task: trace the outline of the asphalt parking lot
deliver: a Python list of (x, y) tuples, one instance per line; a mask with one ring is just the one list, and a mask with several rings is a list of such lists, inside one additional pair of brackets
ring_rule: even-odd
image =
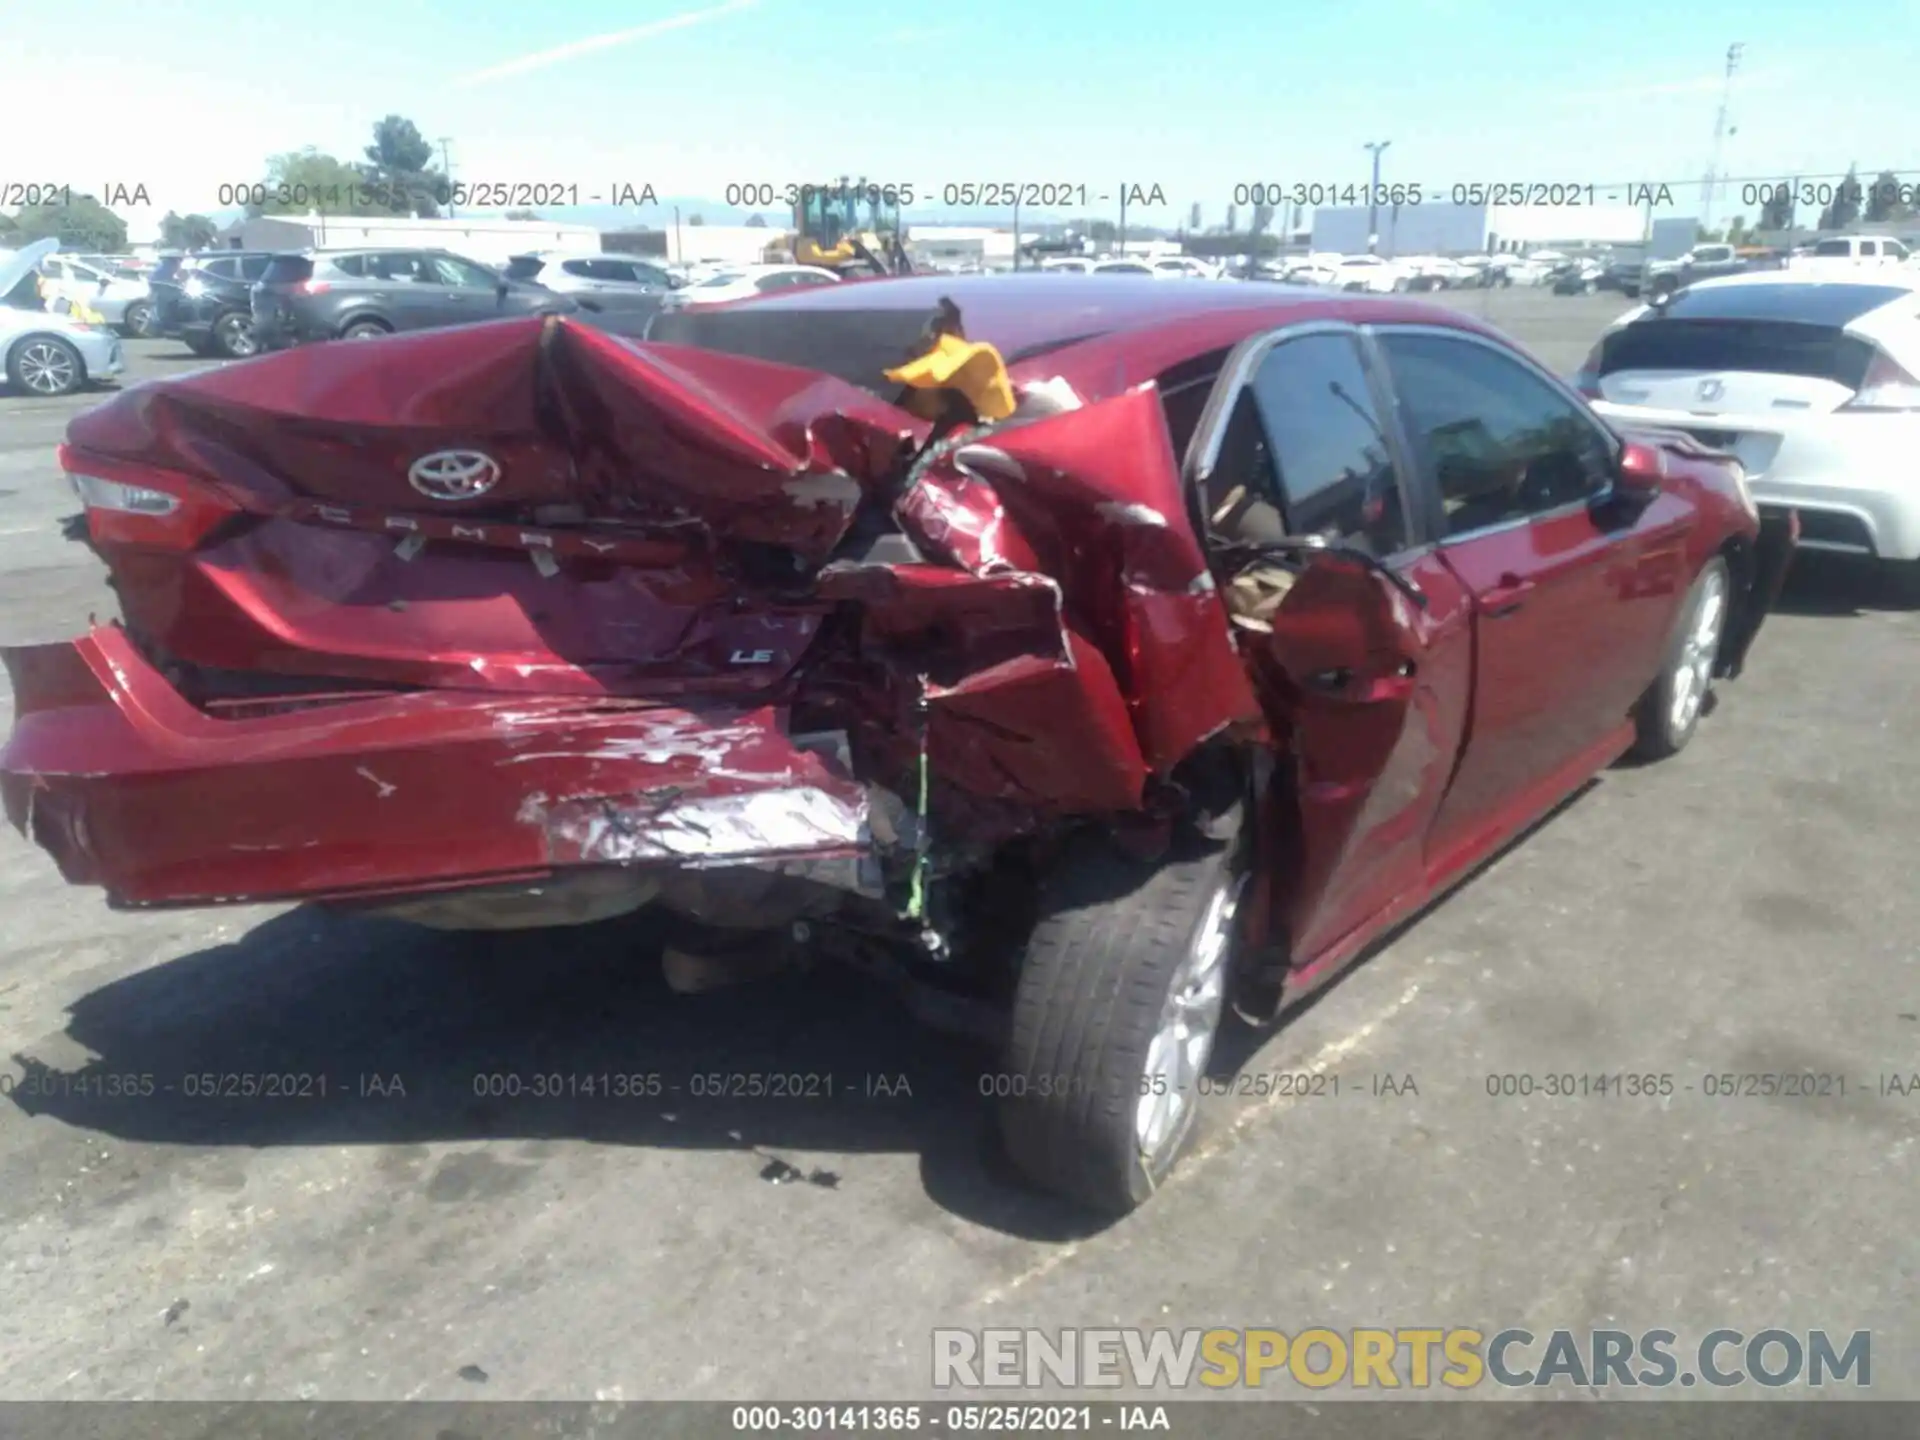
[[(477, 940), (276, 909), (117, 916), (10, 830), (0, 838), (0, 1019), (9, 1097), (0, 1105), (0, 1399), (825, 1398), (929, 1396), (934, 1326), (1432, 1326), (1874, 1331), (1876, 1397), (1920, 1399), (1920, 1247), (1912, 1223), (1920, 1094), (1884, 1093), (1883, 1079), (1920, 1073), (1920, 745), (1920, 614), (1877, 608), (1846, 567), (1808, 564), (1692, 748), (1665, 766), (1613, 770), (1278, 1034), (1236, 1038), (1246, 1074), (1337, 1075), (1338, 1096), (1217, 1095), (1176, 1179), (1129, 1221), (1095, 1231), (1010, 1185), (990, 1158), (979, 1079), (991, 1058), (911, 1030), (890, 999), (827, 971), (696, 998), (669, 996), (642, 933), (618, 926)], [(0, 393), (0, 642), (63, 638), (112, 608), (97, 565), (57, 524), (76, 507), (52, 460), (65, 421), (98, 396), (54, 402)], [(1621, 301), (1516, 291), (1441, 297), (1504, 324), (1558, 370), (1571, 370)], [(653, 1100), (488, 1099), (486, 1076), (657, 1072), (683, 1093)], [(1670, 1097), (1491, 1098), (1488, 1076), (1671, 1074)], [(325, 1075), (325, 1100), (187, 1099), (182, 1076), (242, 1072)], [(833, 1099), (696, 1099), (691, 1077), (715, 1071), (831, 1075)], [(1703, 1076), (1781, 1072), (1844, 1076), (1844, 1095), (1708, 1098)], [(130, 381), (205, 365), (168, 342), (132, 342)], [(176, 1088), (144, 1098), (105, 1095), (97, 1077), (143, 1074)], [(70, 1090), (29, 1096), (24, 1077), (52, 1074)]]

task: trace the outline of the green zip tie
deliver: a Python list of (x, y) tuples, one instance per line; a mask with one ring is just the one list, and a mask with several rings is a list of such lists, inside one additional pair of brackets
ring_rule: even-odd
[(928, 828), (929, 786), (927, 697), (928, 681), (924, 674), (919, 677), (920, 692), (917, 707), (919, 741), (916, 858), (912, 875), (906, 917), (916, 921), (924, 920), (926, 912), (925, 880), (929, 864), (929, 832)]

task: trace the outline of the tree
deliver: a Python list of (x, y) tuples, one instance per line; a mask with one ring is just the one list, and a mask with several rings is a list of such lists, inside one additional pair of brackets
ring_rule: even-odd
[(1860, 218), (1862, 197), (1855, 166), (1850, 166), (1844, 180), (1835, 191), (1830, 204), (1823, 210), (1818, 228), (1822, 230), (1843, 230), (1851, 226)]
[(1238, 207), (1230, 203), (1227, 208), (1225, 225), (1227, 233), (1233, 233), (1237, 228)]
[(1096, 244), (1110, 244), (1118, 238), (1118, 228), (1114, 222), (1102, 219), (1094, 219), (1087, 227), (1088, 238)]
[(195, 250), (208, 248), (216, 243), (218, 228), (210, 218), (196, 213), (183, 217), (169, 210), (160, 223), (160, 241), (163, 247), (170, 249)]
[(1269, 229), (1275, 212), (1275, 207), (1271, 204), (1262, 203), (1255, 205), (1251, 229), (1252, 233), (1257, 235), (1266, 233)]
[(434, 216), (438, 214), (437, 194), (447, 193), (446, 177), (432, 167), (434, 150), (413, 121), (391, 113), (374, 125), (374, 141), (364, 149), (366, 178), (383, 194), (375, 197), (384, 200), (390, 213)]
[(1876, 176), (1867, 199), (1865, 218), (1870, 222), (1882, 223), (1907, 219), (1915, 213), (1913, 205), (1900, 203), (1901, 186), (1896, 175), (1891, 170), (1884, 170)]
[(126, 248), (127, 229), (123, 220), (92, 197), (74, 192), (70, 202), (23, 207), (15, 217), (17, 243), (23, 246), (48, 237), (57, 237), (63, 249), (95, 253), (118, 253)]
[(309, 147), (303, 150), (270, 156), (263, 203), (248, 205), (248, 216), (319, 213), (325, 215), (358, 215), (380, 213), (386, 208), (375, 204), (365, 169)]
[(703, 215), (697, 213), (690, 216), (687, 222), (689, 226), (702, 226), (705, 224)]
[(1728, 223), (1725, 233), (1726, 242), (1735, 245), (1747, 244), (1750, 237), (1744, 215), (1735, 215)]
[(509, 220), (526, 221), (538, 221), (542, 218), (534, 211), (530, 209), (516, 209), (506, 212), (505, 218)]
[(767, 228), (767, 222), (761, 214), (755, 213), (749, 217), (745, 223), (748, 228)]
[(1200, 232), (1202, 228), (1202, 215), (1200, 203), (1196, 201), (1191, 205), (1189, 217), (1189, 230), (1196, 233)]

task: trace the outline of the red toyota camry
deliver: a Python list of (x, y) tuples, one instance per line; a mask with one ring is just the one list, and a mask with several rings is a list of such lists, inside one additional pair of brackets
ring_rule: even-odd
[(1109, 1212), (1137, 1205), (1176, 1162), (1225, 1006), (1270, 1020), (1623, 753), (1669, 756), (1693, 738), (1714, 680), (1736, 675), (1792, 556), (1794, 519), (1760, 521), (1736, 462), (1674, 434), (1616, 432), (1521, 349), (1468, 317), (1416, 303), (1272, 285), (1021, 275), (877, 280), (662, 316), (644, 342), (540, 317), (310, 348), (126, 391), (74, 421), (61, 452), (124, 616), (77, 639), (7, 651), (18, 717), (0, 764), (8, 816), (80, 883), (129, 908), (299, 900), (459, 928), (570, 924), (657, 906), (718, 966), (810, 949), (854, 960), (995, 1029), (1004, 1048), (999, 1124), (1011, 1157), (1040, 1185)]

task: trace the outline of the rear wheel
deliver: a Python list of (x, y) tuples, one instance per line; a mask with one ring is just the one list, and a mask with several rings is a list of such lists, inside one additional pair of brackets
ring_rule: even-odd
[(153, 335), (154, 313), (152, 306), (147, 302), (136, 302), (129, 306), (124, 316), (121, 328), (126, 335), (132, 338), (145, 338)]
[(357, 340), (377, 338), (392, 333), (391, 329), (382, 321), (367, 319), (357, 321), (347, 326), (342, 332), (342, 339)]
[(85, 385), (87, 378), (84, 362), (77, 349), (65, 340), (54, 335), (34, 335), (25, 338), (16, 344), (8, 354), (6, 369), (8, 377), (15, 387), (43, 397), (63, 396), (76, 392)]
[(258, 354), (260, 347), (254, 331), (251, 316), (236, 311), (222, 315), (215, 324), (213, 330), (213, 345), (218, 353), (233, 359), (246, 359)]
[(1725, 559), (1716, 555), (1701, 571), (1689, 593), (1676, 632), (1667, 649), (1659, 676), (1643, 697), (1635, 715), (1637, 737), (1632, 753), (1638, 758), (1655, 761), (1678, 753), (1691, 739), (1705, 708), (1730, 606), (1729, 570)]
[(1017, 987), (1002, 1080), (1011, 1092), (999, 1102), (999, 1127), (1009, 1158), (1038, 1186), (1102, 1213), (1123, 1214), (1145, 1201), (1170, 1172), (1193, 1127), (1202, 1080), (1218, 1033), (1227, 989), (1240, 881), (1226, 851), (1216, 849), (1145, 864), (1102, 844), (1090, 843), (1070, 852), (1053, 877), (1042, 917), (1029, 939)]
[(1899, 606), (1920, 606), (1920, 559), (1903, 561), (1883, 560), (1879, 562), (1880, 589), (1885, 602)]

